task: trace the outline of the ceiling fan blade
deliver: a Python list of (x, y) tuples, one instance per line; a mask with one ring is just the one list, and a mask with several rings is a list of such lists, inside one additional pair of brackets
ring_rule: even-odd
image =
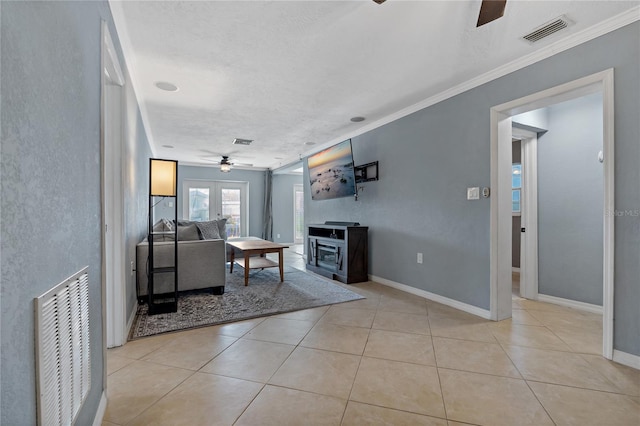
[(503, 16), (505, 9), (507, 0), (483, 0), (481, 6), (479, 15), (477, 23), (477, 27), (479, 27), (495, 20)]

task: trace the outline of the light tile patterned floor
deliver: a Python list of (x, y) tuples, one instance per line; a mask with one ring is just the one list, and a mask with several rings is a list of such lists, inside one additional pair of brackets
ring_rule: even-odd
[[(597, 315), (514, 297), (514, 318), (496, 324), (373, 282), (348, 286), (368, 299), (276, 316), (141, 339), (108, 351), (108, 405), (103, 425), (357, 425), (368, 424), (429, 425), (609, 425), (634, 426), (640, 424), (640, 372), (605, 360), (599, 354), (602, 339), (601, 318)], [(286, 265), (305, 268), (301, 258), (289, 252)]]

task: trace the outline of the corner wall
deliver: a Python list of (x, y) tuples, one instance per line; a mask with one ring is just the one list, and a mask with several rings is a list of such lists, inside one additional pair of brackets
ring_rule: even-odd
[[(624, 352), (640, 356), (640, 342), (637, 331), (640, 324), (640, 285), (640, 226), (634, 212), (640, 211), (640, 192), (637, 188), (640, 181), (640, 119), (640, 25), (637, 21), (624, 27), (356, 137), (352, 138), (355, 163), (360, 164), (378, 160), (380, 164), (380, 181), (363, 184), (365, 188), (357, 202), (350, 198), (312, 202), (307, 190), (305, 194), (305, 223), (321, 223), (327, 220), (357, 221), (369, 227), (369, 256), (370, 274), (489, 310), (490, 212), (489, 200), (466, 201), (466, 187), (490, 185), (490, 108), (609, 68), (615, 68), (616, 211), (604, 214), (616, 214), (615, 271), (615, 307), (614, 348)], [(424, 252), (424, 264), (416, 264), (416, 252)], [(303, 180), (308, 183), (308, 169)]]
[(294, 184), (303, 184), (302, 175), (282, 174), (274, 174), (272, 182), (273, 186), (272, 194), (273, 228), (273, 236), (274, 242), (285, 243), (294, 243)]
[[(33, 299), (85, 266), (89, 266), (90, 289), (91, 389), (75, 423), (79, 425), (93, 424), (102, 394), (105, 363), (103, 356), (101, 257), (102, 226), (101, 221), (101, 20), (108, 22), (117, 50), (119, 46), (109, 7), (105, 1), (85, 2), (2, 2), (1, 29), (1, 114), (0, 180), (1, 184), (0, 265), (2, 280), (1, 317), (2, 329), (0, 354), (2, 383), (0, 425), (36, 425), (36, 408)], [(144, 173), (139, 161), (149, 150), (144, 131), (138, 126), (126, 143), (127, 160), (122, 166), (126, 168), (125, 219), (133, 219), (125, 231), (126, 237), (137, 233), (140, 212), (128, 202), (137, 197), (137, 185)], [(129, 92), (127, 98), (133, 117), (137, 114), (135, 99)]]

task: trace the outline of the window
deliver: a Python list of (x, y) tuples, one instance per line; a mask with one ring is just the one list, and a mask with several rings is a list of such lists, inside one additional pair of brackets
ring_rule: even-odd
[(198, 221), (205, 221), (223, 218), (227, 218), (226, 231), (228, 238), (248, 235), (248, 182), (206, 181), (185, 180), (183, 184), (184, 193), (183, 208), (183, 217), (189, 220)]
[(512, 213), (520, 213), (521, 211), (522, 180), (522, 165), (519, 163), (514, 163), (512, 166)]

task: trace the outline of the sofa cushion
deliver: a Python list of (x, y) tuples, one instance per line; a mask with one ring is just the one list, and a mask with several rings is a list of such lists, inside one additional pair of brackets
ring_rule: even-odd
[(178, 225), (178, 229), (177, 231), (178, 237), (178, 241), (186, 241), (199, 240), (201, 239), (199, 234), (198, 229), (195, 223), (192, 223), (186, 226), (182, 226)]
[[(173, 226), (172, 222), (164, 218), (162, 218), (155, 223), (152, 228), (153, 232), (169, 232), (173, 231)], [(154, 242), (160, 242), (173, 240), (173, 235), (154, 235)]]
[(202, 239), (226, 239), (226, 224), (227, 218), (219, 219), (218, 220), (198, 222), (195, 223), (199, 230)]
[(208, 221), (206, 222), (198, 222), (195, 224), (199, 230), (203, 240), (212, 239), (219, 239), (221, 238), (218, 225), (216, 221)]

